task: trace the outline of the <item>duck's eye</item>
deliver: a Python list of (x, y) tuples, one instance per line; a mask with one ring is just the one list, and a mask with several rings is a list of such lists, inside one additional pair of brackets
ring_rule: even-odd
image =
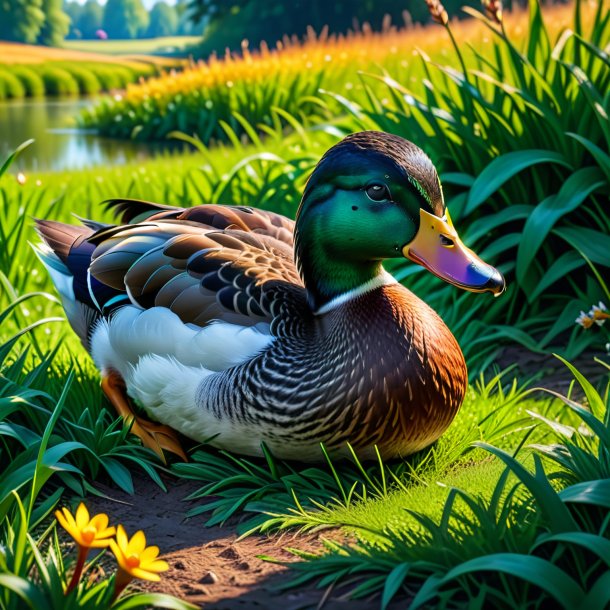
[(390, 199), (390, 193), (388, 187), (384, 184), (373, 184), (366, 187), (365, 191), (367, 195), (372, 201), (379, 202)]

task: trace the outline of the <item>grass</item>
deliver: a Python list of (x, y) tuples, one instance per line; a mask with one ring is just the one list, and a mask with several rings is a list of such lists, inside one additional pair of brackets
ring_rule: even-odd
[(62, 49), (0, 41), (0, 100), (28, 97), (79, 95), (90, 95), (122, 89), (144, 77), (155, 75), (163, 68), (178, 68), (182, 64), (181, 60), (149, 56), (142, 54), (126, 57), (68, 49)]
[(175, 65), (175, 61), (153, 56), (134, 59), (127, 57), (116, 57), (91, 50), (81, 50), (66, 44), (65, 48), (43, 46), (1, 41), (0, 46), (0, 64), (12, 65), (17, 64), (38, 64), (50, 62), (98, 62), (115, 65), (129, 65), (133, 63), (143, 62), (160, 66), (170, 66)]
[(62, 48), (72, 51), (113, 55), (130, 56), (145, 54), (146, 55), (159, 55), (170, 54), (175, 55), (183, 52), (189, 47), (201, 42), (201, 36), (172, 36), (168, 37), (127, 40), (65, 40)]
[[(286, 38), (274, 50), (264, 46), (251, 51), (246, 47), (238, 54), (201, 61), (188, 67), (180, 74), (167, 73), (131, 87), (119, 98), (104, 100), (83, 114), (82, 123), (108, 136), (146, 140), (163, 138), (173, 130), (181, 130), (206, 142), (227, 139), (226, 125), (239, 136), (249, 137), (251, 132), (244, 123), (263, 134), (283, 117), (292, 125), (329, 122), (342, 110), (323, 90), (328, 90), (349, 100), (349, 104), (365, 101), (371, 89), (375, 89), (382, 108), (392, 100), (370, 79), (362, 83), (362, 73), (390, 73), (400, 82), (412, 84), (420, 91), (425, 74), (417, 57), (420, 51), (440, 61), (446, 54), (445, 34), (440, 29), (418, 27), (398, 30), (388, 26), (384, 32), (373, 32), (369, 29), (344, 36), (310, 35), (303, 43)], [(477, 50), (484, 50), (488, 43), (488, 35), (471, 20), (454, 23), (452, 30), (463, 49), (471, 45)], [(518, 37), (527, 26), (527, 13), (519, 11), (506, 18), (506, 31)], [(556, 32), (567, 19), (567, 6), (550, 8), (548, 18), (551, 31)], [(593, 10), (585, 6), (583, 19), (588, 23), (593, 19)]]
[[(531, 444), (530, 449), (559, 461), (563, 469), (553, 475), (548, 475), (537, 452), (529, 460), (517, 459), (506, 451), (485, 443), (475, 444), (497, 459), (496, 467), (505, 467), (490, 488), (484, 477), (481, 485), (469, 485), (468, 477), (449, 488), (440, 511), (408, 501), (397, 503), (406, 514), (397, 521), (380, 521), (368, 516), (354, 524), (353, 513), (320, 511), (322, 515), (303, 512), (301, 522), (344, 524), (360, 533), (360, 543), (347, 546), (329, 542), (326, 554), (318, 556), (301, 554), (305, 562), (293, 568), (300, 572), (292, 585), (318, 579), (321, 586), (348, 584), (354, 598), (380, 593), (382, 608), (400, 591), (411, 598), (410, 608), (428, 607), (459, 608), (486, 607), (502, 608), (551, 606), (564, 608), (583, 607), (603, 608), (609, 602), (607, 586), (610, 576), (608, 569), (610, 486), (606, 477), (608, 454), (608, 393), (610, 386), (600, 395), (574, 368), (570, 367), (585, 393), (592, 411), (566, 398), (562, 401), (581, 422), (580, 426), (561, 426), (557, 421), (546, 420), (544, 429), (564, 439), (551, 445)], [(558, 481), (569, 485), (558, 492)], [(528, 434), (521, 442), (533, 440)]]

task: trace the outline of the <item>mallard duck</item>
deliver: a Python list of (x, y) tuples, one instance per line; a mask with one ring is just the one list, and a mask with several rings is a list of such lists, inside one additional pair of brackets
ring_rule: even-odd
[[(161, 453), (164, 449), (185, 457), (174, 430), (192, 439), (241, 454), (260, 455), (262, 442), (279, 458), (314, 461), (320, 458), (319, 443), (338, 453), (349, 443), (365, 460), (378, 447), (383, 457), (405, 456), (430, 445), (446, 430), (462, 403), (467, 385), (467, 370), (462, 352), (451, 332), (433, 310), (382, 268), (384, 259), (406, 258), (460, 288), (499, 295), (506, 287), (502, 275), (462, 244), (451, 222), (435, 167), (420, 148), (397, 136), (371, 131), (351, 134), (326, 152), (308, 180), (295, 222), (279, 214), (240, 206), (209, 205), (181, 208), (128, 199), (108, 202), (121, 216), (117, 226), (85, 220), (80, 227), (39, 219), (36, 227), (43, 241), (39, 253), (57, 288), (70, 323), (101, 372), (104, 393), (146, 445)], [(133, 401), (158, 423), (135, 415)]]

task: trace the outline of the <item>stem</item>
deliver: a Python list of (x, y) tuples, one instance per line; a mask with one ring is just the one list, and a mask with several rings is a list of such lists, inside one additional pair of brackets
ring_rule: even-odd
[(119, 567), (116, 574), (115, 581), (115, 588), (113, 597), (111, 601), (115, 601), (120, 595), (129, 583), (133, 580), (133, 576), (123, 569), (124, 568)]
[(82, 575), (83, 570), (85, 562), (90, 548), (79, 546), (78, 558), (72, 578), (65, 592), (65, 595), (68, 595), (78, 584)]
[(459, 46), (453, 34), (449, 23), (445, 23), (444, 26), (451, 40), (453, 46), (456, 53), (462, 69), (466, 82), (469, 82), (468, 73), (466, 65), (464, 60)]

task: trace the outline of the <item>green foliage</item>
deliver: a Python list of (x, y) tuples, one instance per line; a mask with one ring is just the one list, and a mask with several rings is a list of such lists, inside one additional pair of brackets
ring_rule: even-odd
[(98, 79), (94, 70), (81, 67), (76, 64), (74, 65), (66, 66), (66, 71), (69, 72), (70, 76), (77, 82), (79, 93), (83, 95), (91, 95), (99, 93), (102, 89), (102, 87)]
[(26, 90), (20, 79), (13, 73), (6, 70), (0, 70), (0, 99), (13, 98), (21, 98), (25, 96)]
[(45, 87), (45, 92), (50, 95), (78, 95), (79, 91), (79, 87), (78, 83), (67, 70), (51, 65), (44, 65), (38, 69)]
[(45, 20), (45, 15), (43, 9), (43, 0), (3, 0), (0, 3), (0, 39), (34, 44), (37, 40), (42, 26)]
[(41, 28), (38, 39), (38, 43), (50, 46), (60, 46), (64, 39), (68, 33), (70, 26), (70, 19), (63, 9), (63, 0), (43, 0), (42, 9), (45, 15), (45, 20)]
[(45, 93), (44, 83), (41, 77), (36, 71), (25, 66), (10, 66), (10, 73), (20, 81), (23, 87), (25, 95), (28, 97), (42, 97)]
[(145, 32), (149, 22), (149, 18), (148, 13), (144, 7), (141, 0), (109, 0), (105, 5), (102, 27), (113, 39), (131, 39), (136, 38)]
[(78, 25), (80, 19), (83, 11), (83, 5), (75, 0), (69, 0), (64, 3), (64, 11), (70, 20), (69, 31), (66, 37), (68, 39), (80, 39), (82, 35)]
[(97, 31), (102, 28), (103, 17), (104, 11), (102, 6), (95, 0), (88, 0), (80, 9), (77, 20), (73, 20), (73, 25), (78, 31), (82, 39), (95, 39)]
[(148, 28), (146, 32), (146, 36), (151, 37), (159, 37), (170, 36), (176, 34), (178, 27), (178, 15), (174, 6), (167, 3), (162, 0), (154, 5), (150, 13), (150, 20)]
[[(285, 36), (304, 37), (310, 27), (318, 33), (326, 28), (332, 33), (344, 33), (365, 23), (379, 31), (389, 19), (395, 24), (402, 24), (408, 11), (407, 23), (423, 23), (431, 20), (424, 1), (406, 3), (401, 0), (366, 0), (355, 3), (351, 0), (336, 0), (331, 6), (322, 0), (296, 0), (290, 4), (276, 0), (235, 0), (229, 3), (216, 0), (188, 0), (189, 16), (196, 22), (203, 21), (207, 25), (199, 52), (204, 58), (213, 52), (223, 52), (225, 48), (239, 50), (242, 40), (246, 39), (257, 46), (264, 40), (272, 46)], [(443, 3), (451, 13), (457, 14), (463, 3), (455, 0), (447, 0)]]

